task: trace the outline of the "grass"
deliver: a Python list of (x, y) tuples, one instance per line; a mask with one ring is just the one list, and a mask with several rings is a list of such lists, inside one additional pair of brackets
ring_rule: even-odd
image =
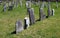
[[(52, 6), (52, 10), (54, 7), (55, 11), (55, 15), (48, 18), (42, 21), (38, 21), (27, 29), (17, 34), (11, 34), (15, 29), (15, 24), (16, 20), (21, 19), (23, 22), (25, 15), (26, 17), (26, 11), (27, 13), (25, 6), (24, 7), (25, 3), (22, 8), (21, 6), (20, 8), (20, 6), (16, 8), (13, 9), (15, 10), (3, 12), (0, 11), (0, 34), (0, 38), (60, 38), (60, 7), (58, 8), (55, 7), (55, 2), (53, 2), (51, 8)], [(35, 11), (34, 16), (35, 14), (35, 19), (36, 21), (39, 17), (39, 7), (37, 6), (31, 6), (33, 7)], [(46, 9), (45, 7), (44, 12), (47, 13), (47, 8)], [(0, 5), (0, 10), (2, 9), (2, 5)], [(60, 4), (59, 2), (58, 4)]]

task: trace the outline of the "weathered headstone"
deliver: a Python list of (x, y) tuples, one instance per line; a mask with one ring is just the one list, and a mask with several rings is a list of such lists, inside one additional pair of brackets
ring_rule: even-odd
[(24, 29), (27, 29), (28, 28), (30, 23), (29, 18), (30, 17), (25, 17), (24, 20)]
[(54, 8), (53, 10), (52, 8), (52, 16), (56, 15), (54, 14), (55, 12)]
[(20, 21), (19, 19), (16, 23), (16, 34), (20, 32), (24, 29), (22, 23), (21, 19)]
[(46, 16), (44, 12), (43, 8), (39, 8), (39, 20), (42, 20), (46, 18)]
[(31, 25), (35, 23), (34, 11), (34, 9), (32, 8), (29, 9), (29, 13), (30, 25)]

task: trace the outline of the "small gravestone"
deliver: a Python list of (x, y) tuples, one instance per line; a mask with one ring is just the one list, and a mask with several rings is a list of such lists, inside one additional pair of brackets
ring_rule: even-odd
[(44, 8), (44, 3), (43, 1), (40, 8)]
[(4, 4), (3, 7), (3, 11), (5, 12), (7, 8), (6, 4)]
[(11, 2), (12, 7), (13, 5), (13, 8), (15, 3), (14, 0)]
[(48, 4), (48, 17), (51, 16), (52, 11), (51, 13), (51, 7), (49, 2)]
[(8, 11), (13, 10), (13, 6), (11, 2), (10, 2), (8, 7)]
[(9, 6), (8, 11), (13, 10), (13, 6), (11, 6), (13, 5)]
[(56, 0), (56, 8), (58, 8), (58, 0)]
[(18, 0), (15, 1), (16, 7), (18, 7)]
[(34, 9), (32, 8), (29, 9), (29, 13), (30, 25), (31, 25), (35, 23), (34, 11)]
[(55, 12), (54, 8), (53, 10), (52, 8), (52, 16), (56, 15), (54, 14)]
[(27, 29), (28, 28), (30, 23), (29, 18), (30, 17), (25, 17), (24, 20), (24, 29)]
[(46, 15), (44, 13), (43, 8), (39, 8), (39, 20), (42, 20), (46, 18)]
[(22, 0), (20, 0), (20, 7), (22, 7)]
[(22, 31), (23, 29), (22, 21), (20, 20), (19, 19), (16, 23), (16, 34)]
[(30, 1), (26, 1), (26, 8), (30, 8), (31, 6), (31, 2)]

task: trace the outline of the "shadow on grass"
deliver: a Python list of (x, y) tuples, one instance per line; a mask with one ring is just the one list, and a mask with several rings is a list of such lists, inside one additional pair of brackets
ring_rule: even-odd
[(48, 18), (48, 16), (45, 17)]
[(38, 19), (34, 22), (40, 21), (42, 20)]
[(12, 31), (14, 32), (11, 32), (11, 34), (16, 34), (16, 31)]

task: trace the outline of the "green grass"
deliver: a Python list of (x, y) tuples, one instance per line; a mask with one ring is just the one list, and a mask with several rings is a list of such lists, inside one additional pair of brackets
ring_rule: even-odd
[[(60, 7), (58, 8), (55, 7), (55, 2), (54, 4), (53, 2), (51, 7), (55, 9), (55, 16), (52, 16), (42, 21), (38, 21), (27, 29), (17, 34), (11, 34), (15, 29), (15, 24), (16, 20), (21, 19), (23, 22), (25, 15), (26, 17), (26, 11), (27, 13), (25, 6), (24, 7), (25, 4), (23, 6), (23, 7), (18, 7), (13, 9), (15, 10), (3, 12), (0, 11), (0, 38), (60, 38)], [(39, 7), (37, 6), (31, 6), (33, 7), (35, 11), (34, 16), (35, 14), (35, 19), (36, 21), (39, 17)], [(47, 8), (46, 9), (45, 7), (44, 12), (47, 13)], [(0, 9), (1, 11), (2, 7), (0, 4)], [(59, 2), (59, 4), (60, 4), (60, 3)]]

